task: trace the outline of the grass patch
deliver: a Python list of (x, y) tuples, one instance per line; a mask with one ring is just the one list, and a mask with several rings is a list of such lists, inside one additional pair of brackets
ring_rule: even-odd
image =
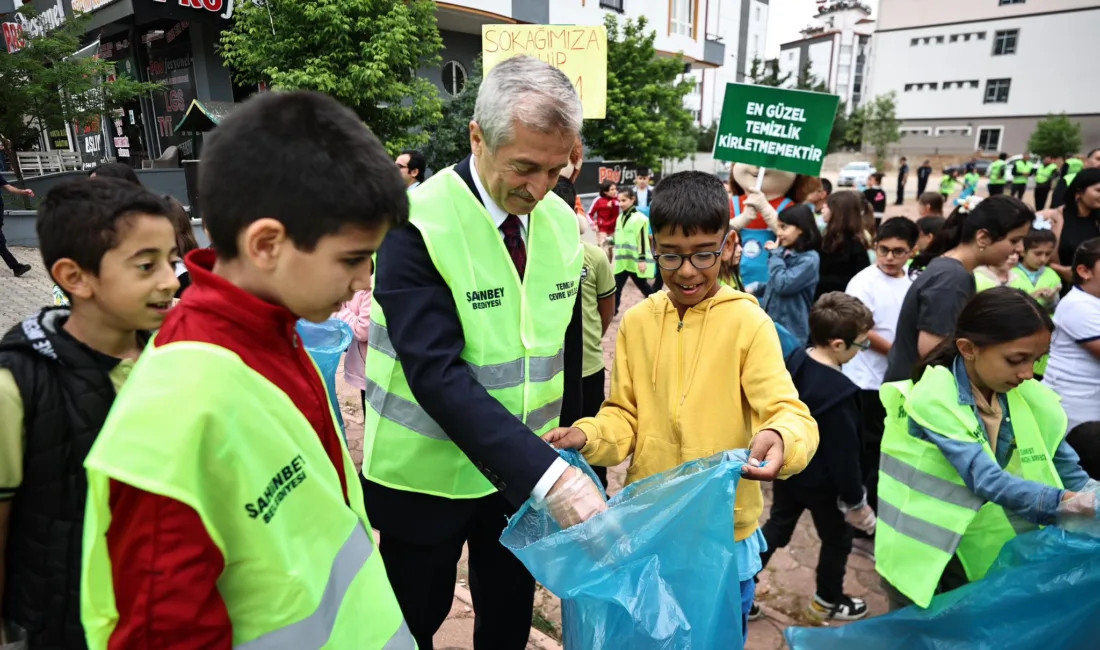
[(533, 613), (532, 627), (558, 640), (561, 638), (561, 634), (556, 625), (545, 617), (541, 610), (536, 607)]

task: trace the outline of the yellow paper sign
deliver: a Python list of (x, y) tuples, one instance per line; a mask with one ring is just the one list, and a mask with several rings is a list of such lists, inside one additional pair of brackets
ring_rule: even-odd
[(517, 55), (530, 55), (556, 67), (564, 72), (575, 85), (581, 100), (584, 119), (604, 119), (606, 111), (607, 83), (607, 35), (605, 26), (530, 25), (494, 24), (482, 26), (483, 66), (485, 74), (498, 63)]

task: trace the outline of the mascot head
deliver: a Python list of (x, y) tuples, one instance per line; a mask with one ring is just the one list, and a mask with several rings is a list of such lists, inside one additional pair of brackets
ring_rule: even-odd
[[(799, 204), (804, 203), (816, 189), (820, 188), (820, 181), (813, 177), (768, 168), (765, 172), (762, 191), (769, 200), (784, 197), (791, 199), (794, 203)], [(731, 193), (736, 197), (745, 193), (745, 188), (755, 188), (758, 166), (741, 163), (735, 163), (731, 168), (729, 184)]]

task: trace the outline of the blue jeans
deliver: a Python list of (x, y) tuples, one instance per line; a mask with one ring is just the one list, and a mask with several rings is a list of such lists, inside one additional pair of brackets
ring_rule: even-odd
[(748, 618), (749, 612), (754, 602), (755, 594), (755, 580), (750, 578), (750, 579), (740, 582), (742, 609), (743, 647), (747, 645), (748, 635)]

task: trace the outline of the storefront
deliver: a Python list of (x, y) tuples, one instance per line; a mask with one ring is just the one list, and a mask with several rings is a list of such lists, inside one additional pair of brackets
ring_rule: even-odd
[[(115, 64), (115, 73), (162, 84), (161, 89), (89, 124), (50, 125), (42, 145), (47, 150), (79, 151), (88, 163), (112, 157), (140, 168), (143, 161), (154, 159), (176, 146), (179, 161), (192, 157), (193, 139), (174, 130), (193, 100), (229, 102), (239, 101), (256, 90), (234, 86), (229, 72), (214, 49), (224, 29), (229, 26), (233, 7), (232, 0), (33, 0), (38, 15), (29, 19), (21, 14), (5, 15), (3, 30), (8, 51), (18, 48), (21, 35), (43, 33), (80, 13), (86, 20), (85, 48), (74, 56), (97, 56)], [(0, 12), (4, 3), (14, 0), (0, 0)]]

